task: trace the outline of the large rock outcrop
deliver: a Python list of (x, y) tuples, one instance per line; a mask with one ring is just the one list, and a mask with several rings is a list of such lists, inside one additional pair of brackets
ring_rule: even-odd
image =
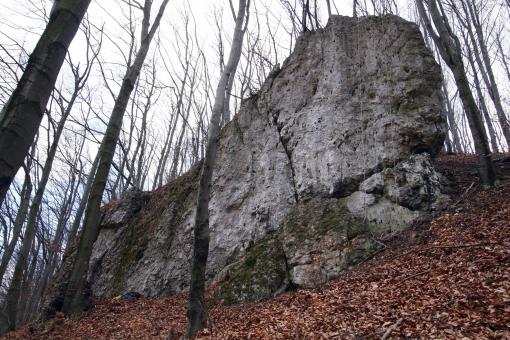
[[(338, 276), (342, 270), (361, 261), (379, 248), (378, 237), (405, 228), (422, 213), (439, 208), (446, 198), (441, 194), (441, 179), (431, 164), (430, 158), (441, 149), (446, 128), (439, 107), (440, 70), (424, 43), (417, 26), (395, 16), (355, 18), (333, 16), (325, 28), (316, 32), (307, 32), (298, 40), (294, 51), (281, 67), (273, 70), (258, 94), (244, 101), (238, 115), (222, 130), (210, 206), (211, 233), (208, 278), (219, 285), (217, 296), (227, 303), (260, 299), (274, 294), (290, 285), (315, 286)], [(107, 211), (104, 226), (94, 247), (90, 277), (94, 295), (114, 295), (126, 290), (134, 290), (153, 296), (177, 293), (188, 286), (192, 238), (192, 224), (198, 167), (152, 194), (130, 192), (119, 210), (134, 205), (137, 214)]]

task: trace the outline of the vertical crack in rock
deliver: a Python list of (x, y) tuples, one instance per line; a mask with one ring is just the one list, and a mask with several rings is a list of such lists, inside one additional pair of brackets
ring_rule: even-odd
[(278, 114), (272, 114), (273, 122), (269, 122), (269, 113), (268, 116), (268, 123), (275, 127), (279, 142), (284, 150), (287, 157), (291, 173), (291, 178), (293, 190), (294, 198), (296, 203), (299, 202), (299, 198), (296, 185), (295, 172), (291, 151), (289, 150), (286, 142), (285, 142), (281, 133), (282, 127), (278, 123)]

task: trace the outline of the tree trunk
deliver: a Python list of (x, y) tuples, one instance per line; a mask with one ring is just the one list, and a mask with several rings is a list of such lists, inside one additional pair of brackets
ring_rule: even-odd
[(502, 64), (506, 72), (507, 77), (510, 82), (510, 64), (509, 66), (507, 60), (507, 56), (504, 52), (501, 40), (502, 39), (500, 34), (498, 34), (496, 40), (496, 42), (498, 46), (498, 50), (500, 54)]
[(489, 111), (486, 104), (484, 96), (481, 89), (481, 85), (478, 77), (477, 72), (473, 58), (471, 48), (470, 50), (466, 37), (465, 40), (468, 49), (467, 57), (473, 71), (474, 86), (476, 90), (480, 106), (480, 109), (482, 113), (489, 132), (490, 140), (493, 152), (499, 152), (496, 133), (490, 117)]
[(204, 300), (206, 264), (208, 256), (209, 240), (209, 205), (212, 177), (217, 151), (218, 137), (226, 93), (227, 84), (231, 74), (235, 72), (242, 50), (242, 45), (245, 31), (243, 25), (245, 18), (245, 14), (248, 10), (246, 0), (239, 0), (239, 7), (236, 19), (234, 35), (228, 61), (221, 75), (216, 91), (214, 104), (209, 125), (208, 140), (205, 157), (201, 172), (198, 194), (194, 228), (194, 238), (188, 310), (188, 337), (192, 337), (207, 324), (207, 313)]
[(332, 13), (331, 9), (331, 5), (330, 0), (326, 0), (327, 9), (328, 13), (328, 18), (331, 17)]
[(173, 115), (170, 120), (168, 127), (168, 133), (166, 134), (165, 141), (158, 163), (153, 183), (152, 190), (154, 190), (161, 186), (163, 182), (164, 172), (171, 148), (171, 146), (173, 139), (174, 132), (177, 125), (177, 120), (174, 125), (174, 117), (178, 120), (178, 115)]
[[(235, 78), (235, 74), (236, 73), (232, 72), (229, 77), (226, 88), (225, 93), (224, 105), (223, 110), (221, 127), (228, 123), (231, 119), (230, 101), (231, 93), (233, 86), (233, 85)], [(237, 69), (237, 66), (239, 62), (239, 60), (238, 59), (235, 65), (234, 64), (234, 69)]]
[[(71, 177), (65, 192), (63, 203), (60, 207), (54, 237), (50, 247), (48, 247), (46, 264), (41, 270), (41, 274), (34, 287), (29, 302), (28, 307), (25, 312), (23, 320), (26, 322), (31, 318), (36, 315), (39, 303), (47, 286), (51, 279), (55, 268), (58, 263), (58, 258), (65, 232), (65, 227), (69, 219), (72, 212), (72, 208), (75, 202), (76, 194), (80, 183), (76, 183), (78, 175), (73, 171), (80, 156), (75, 157), (75, 163), (70, 166)], [(83, 149), (83, 143), (78, 153), (79, 155)]]
[[(100, 207), (102, 198), (113, 159), (121, 128), (124, 114), (134, 87), (142, 68), (152, 40), (158, 28), (166, 6), (170, 0), (164, 0), (150, 31), (146, 27), (141, 30), (148, 32), (144, 37), (139, 50), (133, 63), (128, 69), (123, 81), (112, 112), (106, 131), (99, 150), (99, 164), (91, 188), (86, 208), (82, 233), (78, 246), (76, 257), (67, 288), (62, 309), (66, 315), (73, 315), (82, 313), (87, 303), (85, 298), (88, 267), (93, 245), (98, 235), (101, 214)], [(150, 7), (151, 1), (146, 0), (145, 5)], [(144, 20), (144, 24), (148, 25), (148, 20)], [(151, 11), (144, 11), (145, 15)]]
[(461, 143), (461, 139), (459, 135), (459, 131), (457, 123), (455, 119), (453, 108), (450, 101), (449, 94), (444, 80), (443, 78), (443, 83), (442, 90), (444, 99), (446, 106), (446, 112), (450, 128), (452, 135), (452, 147), (454, 152), (461, 152), (463, 151)]
[[(482, 118), (477, 106), (469, 85), (462, 57), (459, 39), (452, 31), (447, 21), (446, 16), (442, 15), (435, 0), (416, 0), (418, 10), (427, 30), (437, 46), (442, 58), (451, 70), (454, 76), (459, 93), (472, 135), (476, 154), (479, 159), (479, 173), (481, 182), (487, 186), (493, 186), (497, 184), (497, 179), (489, 145), (483, 124)], [(436, 34), (425, 9), (423, 2), (426, 2), (431, 16), (438, 33)]]
[(29, 265), (23, 276), (20, 291), (20, 300), (18, 308), (18, 312), (16, 316), (16, 324), (18, 325), (23, 324), (23, 313), (27, 304), (28, 297), (33, 283), (37, 281), (37, 279), (35, 276), (38, 261), (37, 260), (38, 255), (41, 247), (41, 243), (39, 241), (36, 248), (34, 243), (30, 253), (32, 259), (29, 261)]
[(37, 242), (37, 248), (33, 247), (32, 252), (32, 260), (29, 267), (24, 276), (22, 286), (20, 297), (20, 302), (18, 308), (18, 312), (16, 317), (17, 323), (23, 325), (25, 322), (24, 313), (28, 306), (28, 303), (30, 292), (33, 287), (35, 282), (37, 282), (40, 277), (38, 276), (36, 279), (36, 272), (38, 261), (38, 257), (41, 246), (41, 242)]
[(57, 77), (66, 55), (67, 50), (77, 31), (81, 21), (90, 3), (90, 0), (60, 0), (55, 2), (47, 25), (28, 61), (26, 68), (16, 88), (0, 114), (0, 206), (3, 201), (11, 182), (22, 164), (30, 146), (33, 142), (43, 116), (45, 108), (56, 81)]
[(93, 180), (96, 172), (99, 161), (99, 152), (95, 158), (91, 166), (91, 168), (87, 178), (82, 196), (71, 227), (67, 238), (66, 251), (69, 246), (75, 239), (78, 233), (79, 225), (80, 227), (82, 217), (85, 210), (88, 199), (92, 185)]

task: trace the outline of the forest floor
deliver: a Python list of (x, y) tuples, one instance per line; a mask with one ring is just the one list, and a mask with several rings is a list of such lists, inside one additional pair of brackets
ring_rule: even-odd
[[(510, 339), (510, 159), (509, 155), (497, 157), (497, 163), (502, 179), (501, 185), (494, 189), (482, 190), (477, 181), (474, 157), (463, 155), (441, 155), (436, 161), (438, 167), (450, 182), (451, 203), (447, 210), (419, 221), (412, 227), (386, 242), (385, 250), (321, 288), (283, 293), (275, 298), (257, 303), (228, 306), (213, 304), (209, 312), (209, 328), (200, 333), (199, 338), (211, 339), (378, 339), (390, 337), (407, 338), (411, 337), (451, 339)], [(143, 298), (133, 301), (124, 301), (111, 299), (95, 301), (95, 306), (79, 319), (67, 319), (61, 316), (41, 324), (33, 324), (7, 335), (6, 339), (166, 339), (171, 332), (175, 338), (181, 338), (186, 326), (186, 295), (180, 295), (160, 299)]]

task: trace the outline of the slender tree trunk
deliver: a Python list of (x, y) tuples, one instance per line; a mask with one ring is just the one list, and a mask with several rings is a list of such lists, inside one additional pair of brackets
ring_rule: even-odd
[[(83, 228), (77, 251), (76, 258), (63, 302), (63, 312), (67, 315), (80, 314), (86, 306), (87, 301), (85, 300), (87, 273), (93, 244), (98, 236), (101, 213), (100, 208), (102, 198), (118, 140), (125, 111), (149, 49), (152, 40), (158, 28), (166, 6), (170, 0), (164, 0), (160, 8), (153, 24), (149, 31), (148, 27), (142, 27), (142, 32), (148, 32), (143, 37), (140, 48), (133, 63), (128, 69), (121, 86), (119, 94), (116, 99), (112, 114), (99, 150), (99, 164), (91, 188), (85, 213)], [(146, 0), (145, 6), (151, 6), (151, 0)], [(148, 25), (148, 19), (144, 19), (144, 24)], [(146, 10), (144, 16), (151, 12)]]
[[(133, 159), (138, 158), (138, 161), (135, 168), (134, 161), (131, 166), (136, 175), (134, 179), (135, 187), (143, 190), (145, 179), (143, 174), (144, 162), (146, 156), (147, 138), (147, 117), (152, 105), (152, 101), (155, 89), (156, 83), (155, 66), (153, 65), (152, 75), (152, 79), (149, 92), (147, 98), (142, 114), (142, 120), (140, 128), (140, 133), (135, 150), (134, 155), (139, 155), (137, 157), (133, 156)], [(147, 167), (149, 166), (147, 163)]]
[(178, 119), (178, 115), (175, 116), (175, 121), (170, 133), (170, 136), (168, 140), (168, 145), (161, 164), (159, 180), (158, 181), (158, 187), (162, 187), (165, 176), (165, 170), (167, 166), (169, 157), (172, 150), (172, 145), (174, 142), (174, 138), (175, 132), (177, 128)]
[(38, 262), (38, 257), (41, 246), (41, 242), (37, 242), (37, 247), (33, 247), (32, 252), (32, 260), (29, 267), (24, 276), (21, 291), (19, 307), (18, 306), (19, 311), (16, 316), (17, 324), (23, 325), (25, 322), (25, 312), (28, 306), (30, 292), (34, 285), (38, 280), (36, 280), (36, 274)]
[(47, 286), (49, 282), (57, 264), (58, 258), (58, 250), (61, 246), (64, 233), (64, 227), (67, 220), (64, 216), (64, 212), (60, 217), (57, 225), (56, 234), (55, 238), (53, 242), (53, 249), (48, 252), (48, 261), (46, 265), (42, 270), (41, 276), (34, 288), (33, 293), (30, 299), (30, 304), (29, 309), (26, 313), (25, 320), (27, 320), (31, 317), (36, 314), (40, 301)]
[[(226, 97), (224, 103), (223, 113), (222, 118), (222, 125), (220, 126), (223, 126), (231, 120), (230, 99), (234, 81), (235, 79), (235, 74), (236, 73), (232, 72), (229, 77), (227, 84), (226, 91)], [(234, 64), (234, 69), (237, 69), (237, 66), (239, 62), (239, 60), (238, 59), (235, 65)]]
[[(40, 301), (47, 286), (53, 274), (55, 268), (58, 262), (58, 255), (60, 251), (65, 232), (65, 227), (68, 221), (72, 211), (72, 206), (74, 205), (76, 197), (76, 192), (79, 186), (79, 179), (77, 183), (77, 174), (72, 170), (75, 168), (79, 158), (79, 156), (75, 158), (75, 163), (70, 167), (71, 177), (65, 192), (63, 203), (59, 211), (55, 235), (51, 244), (48, 248), (46, 265), (41, 269), (41, 273), (39, 278), (35, 284), (29, 301), (28, 308), (26, 308), (24, 315), (23, 320), (26, 321), (36, 314)], [(83, 148), (83, 144), (82, 144), (79, 151), (80, 155)]]
[(480, 106), (480, 110), (482, 113), (489, 133), (490, 139), (491, 144), (493, 152), (499, 152), (496, 133), (492, 122), (490, 118), (489, 110), (488, 110), (483, 93), (482, 94), (481, 85), (477, 73), (471, 50), (468, 45), (468, 50), (467, 57), (473, 71), (474, 86), (476, 90)]
[(1, 261), (0, 266), (0, 286), (2, 285), (3, 279), (9, 263), (11, 259), (20, 236), (28, 211), (30, 203), (30, 199), (32, 191), (32, 184), (29, 172), (29, 169), (27, 169), (23, 186), (21, 193), (20, 205), (15, 219), (12, 238), (8, 245), (4, 250)]
[[(183, 122), (181, 128), (177, 142), (174, 149), (173, 156), (169, 178), (171, 180), (177, 177), (178, 171), (179, 162), (179, 158), (181, 154), (183, 140), (186, 133), (186, 129), (189, 124), (189, 117), (191, 112), (192, 106), (191, 99), (192, 93), (195, 88), (197, 77), (196, 67), (193, 67), (193, 73), (189, 78), (190, 95), (190, 100), (185, 108), (182, 99), (180, 102), (181, 107), (178, 109), (178, 113), (182, 115)], [(184, 93), (181, 93), (181, 99), (184, 95)]]
[(165, 169), (171, 147), (176, 126), (177, 126), (176, 121), (174, 125), (174, 117), (178, 120), (178, 115), (173, 115), (170, 120), (168, 126), (169, 130), (165, 139), (165, 142), (159, 159), (157, 168), (154, 180), (152, 189), (154, 190), (162, 185), (164, 174), (164, 169)]
[(81, 21), (89, 5), (90, 0), (60, 0), (55, 2), (47, 25), (28, 61), (26, 68), (16, 88), (0, 114), (0, 206), (3, 201), (11, 182), (22, 164), (30, 146), (33, 142), (41, 121), (47, 103), (66, 55), (67, 50), (77, 31)]
[(204, 162), (201, 170), (194, 227), (194, 238), (188, 310), (188, 337), (192, 337), (207, 324), (207, 313), (204, 301), (205, 281), (206, 266), (209, 246), (209, 204), (213, 171), (215, 165), (219, 131), (226, 94), (225, 92), (229, 78), (236, 71), (235, 67), (241, 55), (244, 33), (243, 24), (245, 20), (245, 14), (248, 10), (246, 0), (239, 0), (239, 6), (235, 26), (234, 36), (228, 61), (222, 73), (216, 90), (215, 99), (209, 126), (208, 140)]
[(309, 11), (309, 0), (304, 0), (302, 12), (302, 28), (301, 26), (302, 32), (306, 32), (308, 30), (307, 25), (307, 19)]
[(170, 173), (169, 178), (169, 180), (174, 180), (177, 176), (177, 171), (179, 163), (179, 157), (181, 153), (182, 144), (186, 130), (186, 127), (188, 123), (189, 113), (190, 113), (189, 106), (185, 116), (182, 116), (183, 120), (177, 143), (174, 149), (172, 160)]
[[(450, 119), (448, 109), (446, 104), (447, 98), (446, 99), (444, 93), (442, 93), (440, 97), (441, 99), (442, 108), (444, 112), (445, 118), (447, 122), (449, 132), (453, 130), (452, 128), (452, 124)], [(451, 153), (455, 152), (455, 148), (454, 148), (452, 140), (450, 137), (450, 133), (446, 133), (445, 144), (445, 149), (447, 153)]]
[(447, 115), (450, 126), (450, 130), (452, 134), (452, 145), (454, 152), (462, 152), (463, 150), (459, 133), (459, 129), (451, 103), (448, 90), (445, 82), (443, 78), (442, 91), (444, 95), (445, 104), (446, 104)]
[(79, 225), (80, 227), (82, 217), (86, 207), (92, 184), (97, 168), (99, 161), (99, 152), (95, 157), (95, 158), (91, 166), (91, 168), (87, 178), (82, 196), (71, 227), (67, 238), (66, 251), (69, 246), (75, 239), (78, 233)]
[(19, 298), (21, 294), (24, 280), (25, 271), (33, 242), (28, 242), (27, 238), (33, 238), (33, 235), (27, 235), (30, 230), (26, 230), (21, 248), (19, 252), (14, 272), (8, 289), (5, 303), (0, 318), (0, 334), (4, 334), (8, 331), (15, 330), (18, 312), (18, 308)]
[(442, 151), (446, 152), (448, 154), (453, 153), (452, 143), (451, 142), (449, 134), (448, 133), (445, 137), (445, 143), (443, 147)]
[(505, 69), (508, 80), (510, 81), (510, 67), (508, 64), (507, 60), (507, 56), (504, 52), (503, 47), (501, 41), (501, 35), (499, 34), (497, 35), (496, 44), (497, 42), (499, 52), (501, 56), (501, 61), (504, 68)]
[(460, 65), (455, 65), (452, 69), (459, 91), (459, 95), (461, 99), (472, 135), (476, 154), (479, 156), (480, 166), (479, 172), (481, 181), (488, 186), (494, 186), (497, 181), (495, 170), (492, 160), (489, 145), (483, 124), (482, 118), (472, 94), (464, 68)]
[(326, 0), (326, 2), (328, 13), (328, 17), (331, 17), (332, 13), (331, 9), (331, 5), (330, 0)]

